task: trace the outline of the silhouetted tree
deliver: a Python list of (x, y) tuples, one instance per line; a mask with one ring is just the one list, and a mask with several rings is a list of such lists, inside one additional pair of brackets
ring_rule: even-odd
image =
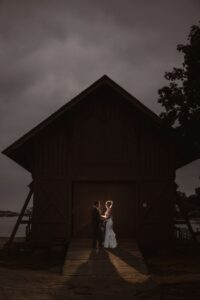
[(200, 27), (196, 25), (192, 25), (188, 40), (188, 44), (184, 45), (178, 45), (176, 49), (184, 55), (184, 60), (181, 68), (175, 68), (170, 72), (166, 72), (164, 77), (169, 81), (168, 85), (158, 90), (159, 96), (158, 102), (164, 107), (165, 111), (160, 114), (160, 117), (168, 124), (174, 127), (180, 136), (188, 139), (196, 149), (200, 150), (200, 136), (199, 132), (200, 126)]
[(200, 204), (200, 187), (199, 187), (195, 189), (195, 193), (199, 200), (199, 206)]
[[(176, 197), (179, 198), (179, 199), (181, 203), (183, 207), (184, 206), (185, 209), (187, 205), (186, 206), (187, 202), (187, 197), (185, 193), (180, 191), (176, 191)], [(175, 207), (175, 215), (173, 216), (177, 217), (181, 217), (182, 216), (181, 213), (180, 209), (176, 204)]]
[[(176, 195), (179, 199), (181, 203), (181, 205), (184, 209), (184, 212), (190, 217), (200, 217), (200, 187), (199, 187), (195, 189), (195, 193), (188, 196), (183, 192), (179, 191), (176, 191)], [(182, 214), (177, 205), (175, 205), (175, 217), (182, 217)]]
[[(200, 217), (200, 187), (199, 187), (195, 189), (195, 193), (188, 196), (188, 198), (185, 194), (184, 196), (185, 197), (181, 197), (181, 200), (184, 207), (188, 214), (188, 216), (193, 217)], [(182, 196), (180, 195), (185, 193), (183, 193), (179, 192), (180, 193), (179, 196)]]
[(189, 196), (188, 199), (190, 202), (191, 203), (195, 206), (200, 209), (200, 187), (199, 187), (195, 189), (195, 193)]

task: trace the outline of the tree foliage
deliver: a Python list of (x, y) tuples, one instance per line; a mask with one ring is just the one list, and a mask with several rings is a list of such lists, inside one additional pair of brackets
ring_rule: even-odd
[(164, 122), (176, 128), (182, 137), (189, 137), (196, 146), (200, 149), (200, 136), (199, 132), (200, 126), (200, 27), (194, 24), (191, 28), (188, 38), (188, 44), (184, 45), (181, 44), (177, 46), (177, 50), (184, 55), (184, 60), (181, 67), (179, 68), (174, 67), (171, 72), (166, 72), (164, 76), (168, 82), (168, 85), (158, 90), (159, 97), (158, 102), (164, 107), (165, 111), (160, 114), (160, 116)]
[[(200, 217), (200, 188), (196, 188), (195, 191), (195, 193), (188, 196), (183, 192), (179, 191), (176, 191), (176, 194), (180, 201), (182, 206), (189, 217)], [(182, 217), (182, 216), (181, 212), (177, 206), (175, 206), (175, 217)]]

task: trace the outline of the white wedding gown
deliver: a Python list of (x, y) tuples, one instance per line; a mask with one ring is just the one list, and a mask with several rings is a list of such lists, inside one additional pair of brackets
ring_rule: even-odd
[(113, 223), (112, 216), (108, 218), (106, 223), (105, 234), (104, 242), (103, 244), (105, 248), (115, 248), (117, 245), (116, 236), (113, 230)]

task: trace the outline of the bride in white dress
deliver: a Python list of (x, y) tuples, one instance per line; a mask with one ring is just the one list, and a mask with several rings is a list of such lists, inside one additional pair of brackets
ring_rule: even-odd
[(103, 244), (104, 248), (115, 248), (117, 245), (116, 236), (113, 230), (112, 210), (113, 203), (112, 199), (105, 202), (106, 210), (103, 216), (102, 214), (102, 217), (106, 220), (105, 236)]

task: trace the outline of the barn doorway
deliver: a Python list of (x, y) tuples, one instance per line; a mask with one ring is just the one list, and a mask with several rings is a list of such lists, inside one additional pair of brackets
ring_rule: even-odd
[(72, 233), (73, 237), (80, 238), (90, 238), (92, 234), (91, 221), (91, 217), (92, 207), (95, 200), (100, 200), (103, 208), (105, 207), (105, 201), (109, 199), (114, 201), (113, 211), (114, 231), (116, 232), (117, 238), (130, 238), (134, 237), (136, 229), (136, 201), (135, 184), (132, 182), (75, 182), (73, 185), (73, 192), (72, 215)]

